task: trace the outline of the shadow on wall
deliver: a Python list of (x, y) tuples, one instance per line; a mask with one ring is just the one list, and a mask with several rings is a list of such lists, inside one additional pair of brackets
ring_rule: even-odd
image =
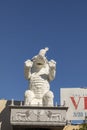
[[(33, 128), (25, 128), (21, 127), (23, 128), (19, 127), (20, 128), (16, 127), (12, 129), (15, 130), (52, 130), (54, 129), (46, 128), (35, 128), (37, 127)], [(58, 129), (57, 128), (57, 130), (58, 130)]]
[[(0, 122), (1, 126), (0, 130), (12, 130), (12, 127), (10, 123), (10, 112), (9, 105), (11, 105), (11, 101), (9, 100), (10, 101), (4, 100), (0, 100)], [(15, 101), (14, 104), (19, 105), (19, 101)]]

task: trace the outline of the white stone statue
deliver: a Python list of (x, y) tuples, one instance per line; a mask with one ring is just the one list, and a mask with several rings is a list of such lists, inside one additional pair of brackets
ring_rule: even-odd
[(45, 55), (46, 53), (49, 49), (47, 48), (43, 49), (41, 49), (38, 55), (35, 56), (31, 59), (33, 60), (27, 60), (25, 61), (24, 70), (25, 77), (29, 82), (29, 89), (25, 91), (25, 94), (24, 105), (36, 106), (40, 105), (41, 106), (53, 106), (53, 101), (54, 95), (52, 91), (50, 91), (50, 86), (49, 82), (55, 78), (56, 68), (56, 62), (53, 60), (48, 61)]

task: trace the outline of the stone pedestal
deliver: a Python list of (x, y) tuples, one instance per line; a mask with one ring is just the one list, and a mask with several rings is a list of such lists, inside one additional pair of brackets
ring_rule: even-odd
[(24, 64), (24, 73), (25, 77), (28, 81), (29, 82), (29, 86), (28, 90), (25, 91), (24, 96), (24, 105), (21, 104), (20, 106), (14, 106), (14, 100), (12, 100), (12, 103), (10, 107), (10, 113), (11, 111), (10, 118), (10, 123), (12, 127), (13, 125), (13, 130), (30, 130), (30, 129), (34, 130), (34, 129), (36, 130), (41, 129), (39, 130), (46, 129), (44, 130), (50, 129), (57, 130), (55, 129), (62, 130), (58, 128), (60, 127), (61, 128), (66, 125), (67, 121), (66, 120), (66, 112), (68, 108), (66, 107), (54, 107), (53, 98), (54, 100), (54, 95), (52, 91), (50, 89), (50, 81), (54, 80), (56, 72), (56, 62), (53, 60), (48, 61), (46, 56), (45, 55), (49, 48), (46, 47), (45, 49), (41, 49), (38, 54), (31, 59), (26, 60)]
[(20, 128), (24, 130), (25, 130), (26, 127), (26, 130), (30, 128), (34, 129), (35, 128), (45, 129), (52, 128), (57, 128), (62, 127), (66, 125), (66, 112), (68, 108), (66, 107), (42, 107), (38, 106), (36, 107), (32, 106), (34, 107), (30, 106), (10, 106), (10, 122), (14, 129), (15, 130), (15, 129), (20, 130)]

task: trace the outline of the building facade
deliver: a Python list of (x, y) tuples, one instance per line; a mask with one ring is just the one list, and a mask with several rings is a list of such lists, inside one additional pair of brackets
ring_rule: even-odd
[[(21, 106), (22, 105), (21, 102), (17, 101), (14, 101), (14, 106), (13, 106), (12, 106), (12, 102), (13, 101), (8, 101), (3, 99), (1, 100), (0, 101), (0, 130), (79, 130), (80, 126), (81, 125), (66, 125), (68, 124), (56, 125), (52, 126), (51, 124), (51, 126), (47, 125), (42, 125), (44, 124), (33, 126), (33, 125), (31, 122), (32, 125), (20, 125), (20, 121), (19, 124), (15, 125), (12, 125), (11, 122), (11, 110), (10, 112), (11, 108), (10, 110), (11, 105), (12, 107), (13, 108), (18, 108), (16, 107), (15, 106)], [(39, 121), (39, 116), (38, 119)], [(24, 116), (26, 115), (22, 115)], [(22, 117), (24, 118), (26, 117)]]

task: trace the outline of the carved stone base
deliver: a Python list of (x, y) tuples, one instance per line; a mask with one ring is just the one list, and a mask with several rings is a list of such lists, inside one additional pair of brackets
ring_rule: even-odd
[(38, 107), (22, 106), (10, 106), (11, 115), (10, 116), (10, 121), (11, 125), (16, 126), (25, 126), (29, 128), (32, 127), (32, 128), (35, 127), (48, 127), (46, 128), (50, 127), (48, 128), (52, 127), (65, 126), (66, 124), (66, 112), (68, 108), (66, 107)]

